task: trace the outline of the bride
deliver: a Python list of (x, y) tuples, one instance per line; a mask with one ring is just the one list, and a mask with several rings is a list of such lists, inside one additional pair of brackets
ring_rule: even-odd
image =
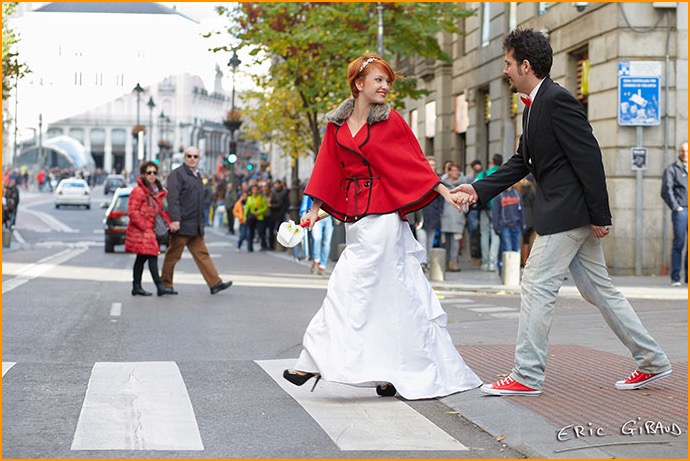
[(294, 370), (285, 370), (283, 377), (298, 386), (314, 377), (314, 387), (319, 379), (359, 386), (374, 387), (379, 395), (418, 399), (438, 397), (478, 387), (482, 382), (460, 357), (446, 328), (447, 316), (421, 269), (424, 250), (414, 238), (404, 216), (427, 205), (439, 194), (459, 212), (453, 196), (429, 165), (414, 135), (403, 118), (385, 102), (396, 76), (390, 65), (377, 54), (368, 54), (350, 62), (347, 75), (352, 96), (327, 115), (328, 122), (324, 139), (305, 193), (314, 199), (312, 207), (301, 219), (313, 226), (320, 208), (346, 224), (346, 246), (331, 275), (324, 304), (310, 322), (303, 339), (303, 348)]

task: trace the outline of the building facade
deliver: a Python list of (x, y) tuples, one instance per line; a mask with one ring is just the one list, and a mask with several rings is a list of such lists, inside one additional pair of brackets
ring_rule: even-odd
[[(601, 148), (613, 217), (612, 234), (604, 240), (604, 249), (612, 274), (663, 274), (670, 252), (670, 215), (660, 197), (661, 174), (665, 166), (675, 160), (678, 145), (687, 138), (688, 117), (687, 66), (687, 3), (487, 2), (465, 2), (465, 7), (476, 11), (475, 15), (462, 20), (460, 27), (465, 34), (445, 34), (439, 38), (444, 51), (452, 57), (452, 64), (423, 59), (398, 61), (400, 73), (417, 76), (421, 87), (431, 91), (430, 95), (417, 101), (407, 100), (404, 112), (427, 156), (433, 156), (439, 165), (449, 159), (466, 167), (476, 158), (486, 166), (495, 152), (507, 158), (514, 154), (521, 131), (522, 104), (510, 90), (502, 74), (504, 55), (501, 42), (507, 32), (517, 27), (541, 30), (548, 36), (554, 53), (551, 78), (573, 93), (583, 104)], [(619, 67), (626, 62), (645, 64), (660, 75), (660, 99), (655, 102), (660, 113), (658, 125), (639, 127), (619, 125)], [(633, 169), (632, 150), (635, 146), (647, 149), (645, 170)]]
[[(225, 54), (209, 53), (209, 41), (202, 36), (203, 29), (199, 23), (174, 9), (154, 2), (71, 2), (21, 3), (10, 23), (20, 36), (17, 52), (31, 71), (19, 84), (6, 108), (13, 120), (13, 126), (3, 126), (6, 140), (14, 138), (13, 133), (18, 133), (16, 142), (3, 146), (3, 165), (9, 165), (21, 153), (22, 147), (29, 147), (45, 139), (62, 134), (73, 137), (85, 145), (101, 168), (114, 172), (132, 172), (141, 153), (146, 158), (159, 154), (170, 157), (182, 146), (196, 144), (207, 154), (204, 166), (209, 169), (215, 164), (216, 156), (227, 151), (229, 133), (221, 122), (230, 105), (229, 91), (223, 90), (222, 79), (228, 84), (230, 72), (221, 73), (218, 62)], [(145, 129), (141, 143), (135, 140), (131, 132)], [(136, 87), (143, 89), (138, 94), (132, 90)]]

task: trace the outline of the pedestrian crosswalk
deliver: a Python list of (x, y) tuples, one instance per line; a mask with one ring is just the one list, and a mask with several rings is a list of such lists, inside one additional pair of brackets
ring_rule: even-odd
[(72, 444), (71, 450), (204, 450), (190, 398), (179, 370), (175, 362), (127, 362), (123, 363), (99, 362), (93, 367)]
[(473, 297), (468, 297), (464, 294), (440, 294), (439, 297), (441, 303), (445, 310), (456, 309), (460, 309), (468, 311), (480, 316), (486, 316), (498, 319), (519, 319), (519, 306), (514, 307), (500, 306), (485, 303)]
[[(96, 362), (88, 373), (79, 373), (80, 379), (89, 378), (83, 385), (77, 385), (72, 395), (59, 394), (64, 402), (53, 401), (50, 405), (74, 407), (80, 405), (79, 415), (73, 428), (66, 428), (72, 439), (59, 442), (68, 450), (65, 454), (87, 451), (133, 451), (199, 452), (208, 450), (198, 421), (199, 411), (194, 407), (184, 376), (175, 361), (144, 362)], [(448, 451), (461, 452), (469, 450), (465, 445), (432, 422), (402, 399), (378, 397), (373, 388), (361, 388), (321, 381), (313, 394), (309, 386), (297, 387), (282, 379), (282, 370), (293, 365), (296, 359), (255, 361), (265, 374), (260, 373), (263, 386), (268, 382), (292, 399), (290, 405), (299, 404), (306, 412), (289, 412), (316, 423), (339, 451), (408, 452)], [(62, 388), (62, 383), (56, 382), (23, 385), (22, 380), (29, 376), (42, 376), (42, 372), (26, 371), (43, 364), (3, 362), (3, 384), (8, 390), (3, 399), (8, 411), (4, 424), (4, 432), (15, 435), (3, 441), (4, 452), (29, 458), (35, 453), (16, 451), (14, 444), (23, 445), (17, 438), (18, 428), (12, 425), (33, 420), (21, 410), (22, 402), (13, 400), (17, 392), (25, 392), (34, 385), (35, 389)], [(252, 399), (248, 396), (227, 394), (227, 399)], [(248, 416), (254, 404), (248, 401), (242, 403)], [(211, 444), (217, 441), (210, 435)], [(243, 421), (237, 420), (238, 428)]]

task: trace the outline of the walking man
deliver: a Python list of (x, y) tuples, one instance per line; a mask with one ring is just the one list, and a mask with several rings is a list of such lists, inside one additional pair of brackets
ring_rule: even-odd
[(680, 146), (677, 161), (667, 166), (663, 174), (661, 196), (672, 212), (673, 238), (671, 261), (671, 286), (680, 287), (681, 262), (684, 262), (685, 276), (686, 285), (688, 278), (687, 272), (688, 264), (687, 249), (683, 257), (683, 250), (685, 246), (688, 226), (688, 201), (687, 197), (688, 179), (688, 142), (684, 141)]
[(198, 167), (200, 160), (200, 152), (196, 147), (190, 146), (185, 151), (183, 164), (171, 172), (167, 180), (169, 213), (171, 222), (170, 227), (171, 234), (162, 269), (162, 281), (165, 287), (172, 288), (172, 294), (177, 294), (173, 287), (173, 279), (174, 267), (180, 259), (185, 247), (189, 249), (196, 264), (210, 289), (211, 294), (215, 294), (231, 286), (233, 281), (223, 282), (220, 277), (210, 257), (204, 238), (204, 230), (206, 222), (204, 208), (204, 185)]
[[(556, 298), (568, 270), (582, 296), (600, 310), (609, 326), (630, 351), (637, 363), (637, 368), (628, 378), (615, 383), (616, 389), (636, 389), (671, 374), (671, 365), (666, 355), (644, 327), (630, 304), (613, 285), (608, 274), (600, 239), (608, 236), (611, 219), (601, 152), (582, 106), (571, 94), (549, 78), (552, 61), (552, 50), (544, 34), (532, 30), (516, 29), (504, 38), (505, 64), (503, 72), (512, 91), (529, 95), (523, 117), (523, 131), (516, 154), (493, 175), (469, 185), (461, 185), (453, 191), (460, 190), (471, 194), (471, 199), (484, 203), (531, 172), (536, 179), (537, 189), (533, 219), (537, 236), (524, 270), (521, 287), (521, 307), (515, 353), (515, 366), (508, 377), (480, 388), (484, 393), (495, 395), (538, 395), (542, 393), (548, 349), (548, 334), (551, 326)], [(593, 372), (589, 370), (573, 370), (573, 378), (579, 373)]]

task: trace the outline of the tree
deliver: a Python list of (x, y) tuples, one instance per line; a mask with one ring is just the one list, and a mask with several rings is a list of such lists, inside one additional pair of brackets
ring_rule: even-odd
[(25, 63), (20, 63), (18, 59), (18, 53), (12, 49), (19, 40), (14, 31), (9, 26), (9, 19), (16, 9), (18, 2), (2, 2), (2, 100), (5, 101), (10, 95), (11, 90), (15, 87), (17, 78), (20, 78), (28, 72), (28, 68)]
[[(234, 47), (226, 46), (215, 50), (251, 47), (251, 54), (258, 63), (268, 56), (272, 63), (267, 75), (253, 77), (259, 90), (246, 96), (256, 104), (248, 112), (255, 125), (251, 135), (258, 140), (270, 134), (272, 140), (293, 158), (318, 152), (321, 143), (323, 116), (349, 95), (345, 76), (348, 63), (353, 59), (376, 48), (377, 36), (377, 20), (376, 3), (239, 3), (235, 8), (218, 7), (218, 12), (229, 19), (228, 32), (240, 42)], [(431, 58), (451, 62), (438, 44), (437, 37), (440, 32), (461, 33), (455, 24), (459, 18), (473, 14), (454, 3), (385, 3), (385, 42), (388, 55)], [(415, 79), (404, 79), (396, 82), (396, 98), (419, 97), (426, 92), (416, 89)]]

